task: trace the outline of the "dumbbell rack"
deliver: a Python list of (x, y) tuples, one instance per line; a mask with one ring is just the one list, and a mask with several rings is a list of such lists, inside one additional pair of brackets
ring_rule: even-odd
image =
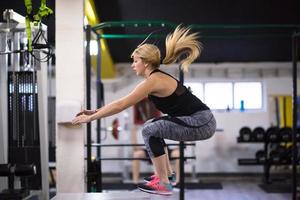
[(261, 141), (257, 141), (251, 140), (245, 141), (238, 137), (237, 140), (238, 143), (263, 143), (264, 145), (265, 156), (264, 161), (259, 161), (255, 158), (242, 158), (238, 159), (238, 164), (241, 165), (263, 165), (264, 172), (264, 176), (263, 181), (265, 183), (269, 183), (270, 169), (270, 163), (268, 159), (268, 148), (269, 142), (265, 141), (267, 140)]
[(287, 162), (283, 162), (277, 161), (279, 162), (274, 162), (270, 157), (270, 148), (269, 150), (270, 144), (277, 144), (291, 142), (293, 141), (283, 141), (279, 139), (277, 140), (270, 141), (270, 140), (266, 138), (263, 140), (259, 141), (255, 140), (252, 138), (251, 139), (246, 141), (244, 139), (243, 141), (241, 137), (238, 137), (237, 140), (238, 143), (262, 143), (264, 146), (264, 156), (263, 161), (259, 160), (256, 158), (242, 158), (238, 159), (238, 164), (241, 165), (263, 165), (264, 176), (263, 177), (263, 183), (266, 184), (271, 184), (272, 182), (270, 179), (270, 170), (271, 166), (288, 165), (292, 165), (292, 158), (291, 156), (291, 160)]

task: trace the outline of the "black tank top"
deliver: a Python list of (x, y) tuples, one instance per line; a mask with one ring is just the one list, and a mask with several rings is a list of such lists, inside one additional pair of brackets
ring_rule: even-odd
[(170, 95), (166, 97), (159, 97), (152, 95), (148, 95), (149, 100), (153, 102), (157, 109), (161, 110), (160, 111), (173, 117), (182, 116), (187, 116), (199, 111), (206, 110), (210, 109), (203, 102), (194, 95), (182, 84), (179, 81), (169, 74), (158, 69), (156, 69), (150, 73), (150, 75), (157, 72), (160, 72), (169, 76), (173, 78), (177, 81), (177, 87), (174, 92)]

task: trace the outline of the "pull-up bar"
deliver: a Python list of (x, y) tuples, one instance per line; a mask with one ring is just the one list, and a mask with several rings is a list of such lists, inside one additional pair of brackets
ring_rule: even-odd
[(164, 27), (175, 28), (177, 25), (174, 23), (173, 23), (166, 21), (159, 20), (157, 21), (139, 20), (136, 20), (132, 21), (110, 21), (101, 23), (92, 27), (93, 30), (95, 31), (106, 28), (119, 27), (134, 27), (138, 28), (143, 27)]
[[(300, 24), (192, 24), (188, 26), (192, 28), (193, 29), (269, 29), (278, 28), (282, 29), (291, 28), (300, 28)], [(139, 20), (135, 20), (133, 21), (110, 21), (101, 23), (92, 27), (92, 29), (96, 31), (102, 29), (106, 28), (119, 27), (134, 27), (138, 28), (143, 27), (164, 27), (175, 28), (178, 24), (173, 23), (168, 21), (163, 21), (159, 20), (157, 21)]]
[[(300, 29), (300, 24), (192, 24), (188, 26), (192, 29), (205, 30), (217, 30), (215, 29), (224, 30), (247, 30), (246, 34), (240, 33), (232, 32), (216, 34), (208, 33), (201, 33), (201, 38), (236, 38), (271, 37), (290, 37), (294, 31)], [(133, 21), (114, 21), (104, 22), (94, 26), (92, 30), (97, 33), (99, 38), (108, 39), (140, 39), (145, 38), (149, 35), (145, 34), (106, 34), (97, 32), (106, 28), (123, 28), (127, 27), (138, 28), (144, 27), (155, 28), (168, 28), (173, 29), (178, 25), (172, 22), (164, 21), (155, 21), (135, 20)], [(249, 29), (257, 31), (260, 30), (268, 30), (273, 32), (267, 33), (266, 32), (260, 33), (253, 33), (249, 32)], [(149, 37), (154, 38), (163, 38), (167, 36), (163, 34), (154, 34)], [(276, 33), (271, 29), (280, 29), (286, 32)]]

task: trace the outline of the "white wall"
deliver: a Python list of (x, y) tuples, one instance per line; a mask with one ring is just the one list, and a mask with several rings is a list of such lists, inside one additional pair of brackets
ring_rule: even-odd
[[(252, 111), (238, 112), (240, 111), (222, 112), (214, 111), (218, 127), (225, 130), (222, 132), (217, 132), (214, 137), (206, 141), (197, 141), (196, 154), (197, 158), (196, 162), (197, 172), (262, 172), (262, 166), (238, 166), (237, 161), (238, 158), (254, 158), (255, 152), (259, 149), (263, 149), (263, 144), (237, 144), (237, 138), (240, 128), (246, 125), (252, 128), (259, 126), (266, 128), (270, 126), (270, 117), (268, 111), (267, 99), (268, 95), (292, 95), (292, 79), (289, 77), (290, 73), (282, 73), (279, 77), (277, 72), (276, 77), (274, 77), (272, 69), (269, 69), (272, 73), (265, 72), (265, 78), (258, 77), (254, 75), (253, 77), (249, 76), (247, 80), (251, 80), (262, 81), (264, 85), (264, 99), (265, 97), (264, 109), (256, 112)], [(105, 102), (106, 104), (129, 93), (140, 80), (131, 77), (131, 82), (126, 84), (118, 91), (114, 91), (111, 86), (112, 84), (109, 80), (105, 84)], [(195, 75), (191, 78), (187, 76), (184, 81), (194, 80), (193, 81), (197, 80), (201, 82), (206, 81), (211, 81), (226, 80), (230, 81), (235, 80), (246, 80), (239, 75), (235, 74), (235, 77), (216, 77), (206, 78), (198, 74), (199, 78)], [(103, 161), (103, 172), (122, 172), (122, 161)], [(117, 157), (122, 156), (122, 147), (120, 147), (102, 151), (102, 157)], [(122, 120), (123, 116), (123, 113), (106, 118), (106, 124), (110, 126), (112, 120), (117, 117)], [(117, 141), (112, 138), (110, 132), (103, 143), (125, 143), (122, 141)], [(132, 116), (132, 110), (129, 109), (130, 116)], [(270, 67), (270, 64), (266, 64), (266, 68)], [(243, 70), (236, 70), (239, 74)], [(187, 171), (189, 171), (190, 167), (187, 167)], [(238, 69), (237, 65), (234, 69)], [(284, 66), (290, 66), (288, 64)], [(150, 167), (146, 171), (151, 169)], [(122, 132), (121, 133), (126, 138)]]
[(85, 126), (73, 126), (69, 124), (64, 124), (61, 122), (71, 122), (76, 113), (80, 111), (82, 107), (85, 107), (85, 68), (84, 45), (84, 32), (83, 28), (84, 10), (84, 0), (56, 0), (56, 59), (56, 119), (57, 123), (56, 134), (56, 158), (57, 180), (57, 192), (64, 193), (85, 192), (85, 181), (84, 154), (85, 150), (84, 146), (85, 130), (86, 130)]

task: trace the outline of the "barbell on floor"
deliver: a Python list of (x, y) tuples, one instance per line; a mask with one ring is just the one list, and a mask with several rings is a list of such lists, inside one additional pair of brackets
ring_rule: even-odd
[[(105, 144), (97, 143), (93, 143), (92, 142), (91, 147), (119, 147), (117, 146), (121, 147), (125, 147), (128, 146), (126, 147), (135, 146), (145, 146), (145, 144), (128, 144), (130, 143), (126, 144)], [(177, 143), (173, 143), (169, 144), (165, 144), (168, 146), (178, 146), (181, 144)], [(197, 144), (195, 143), (186, 143), (183, 145), (188, 146), (194, 146)], [(86, 144), (85, 146), (87, 146)]]
[[(116, 157), (109, 157), (105, 158), (95, 158), (95, 160), (110, 160), (114, 161), (121, 160), (137, 160), (148, 161), (151, 159), (149, 158), (136, 158), (130, 157), (132, 158)], [(183, 160), (192, 159), (196, 159), (196, 157), (194, 156), (187, 156), (183, 158), (185, 159)], [(170, 157), (169, 159), (171, 160), (180, 159), (180, 157)], [(85, 159), (87, 159), (86, 157)]]

